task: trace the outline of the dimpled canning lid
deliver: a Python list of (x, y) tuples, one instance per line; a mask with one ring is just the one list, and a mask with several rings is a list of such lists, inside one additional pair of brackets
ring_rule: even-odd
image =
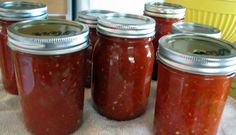
[(44, 4), (40, 3), (24, 2), (19, 2), (13, 1), (11, 2), (0, 2), (0, 19), (4, 20), (13, 21), (29, 20), (42, 19), (47, 18), (47, 6)]
[(183, 33), (196, 34), (203, 35), (216, 38), (220, 38), (221, 36), (221, 31), (218, 29), (214, 27), (202, 24), (189, 22), (177, 22), (172, 25), (172, 33), (174, 34), (179, 33)]
[(45, 55), (50, 55), (63, 54), (75, 52), (84, 49), (88, 47), (88, 34), (89, 30), (88, 26), (85, 25), (80, 23), (70, 21), (53, 19), (48, 19), (50, 20), (43, 20), (25, 21), (13, 24), (8, 29), (8, 33), (9, 37), (8, 38), (9, 42), (8, 46), (14, 50), (16, 50), (27, 53)]
[(113, 11), (103, 10), (83, 10), (85, 11), (78, 12), (78, 16), (77, 21), (83, 23), (87, 24), (89, 27), (96, 28), (97, 24), (97, 21), (98, 17), (111, 13), (115, 13)]
[(236, 69), (236, 46), (228, 42), (214, 38), (209, 37), (205, 36), (189, 34), (173, 34), (162, 37), (159, 41), (159, 45), (160, 44), (158, 52), (159, 53), (158, 58), (159, 61), (173, 68), (186, 72), (203, 75), (226, 75), (230, 74), (235, 73)]
[(113, 13), (98, 18), (98, 22), (97, 31), (105, 35), (118, 37), (129, 38), (139, 38), (152, 37), (155, 33), (155, 20), (149, 17), (145, 16), (143, 16), (128, 14)]
[(180, 19), (184, 18), (186, 9), (184, 6), (176, 4), (169, 3), (163, 2), (147, 2), (149, 3), (145, 3), (144, 10), (145, 8), (144, 13), (151, 16), (154, 16), (166, 18), (176, 18)]

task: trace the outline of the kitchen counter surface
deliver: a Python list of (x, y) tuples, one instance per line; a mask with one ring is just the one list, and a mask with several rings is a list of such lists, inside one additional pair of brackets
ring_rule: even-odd
[[(146, 113), (139, 117), (133, 120), (128, 121), (116, 122), (118, 121), (109, 120), (102, 116), (97, 113), (96, 112), (91, 105), (91, 101), (90, 90), (88, 89), (85, 90), (85, 95), (84, 116), (83, 123), (81, 127), (75, 132), (71, 135), (153, 135), (152, 128), (153, 124), (154, 106), (155, 92), (156, 86), (156, 82), (152, 82), (152, 86), (150, 95), (149, 102)], [(3, 91), (1, 83), (0, 85), (0, 131), (1, 135), (30, 135), (24, 127), (19, 99), (17, 96), (10, 95)], [(225, 108), (220, 125), (219, 130), (217, 135), (235, 135), (236, 131), (236, 102), (234, 99), (229, 97), (226, 104)]]

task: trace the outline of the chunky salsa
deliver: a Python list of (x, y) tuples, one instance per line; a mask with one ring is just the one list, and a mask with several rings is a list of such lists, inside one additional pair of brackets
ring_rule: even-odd
[[(184, 7), (181, 5), (174, 4), (163, 2), (146, 2), (144, 8), (145, 6), (144, 15), (146, 15), (152, 17), (156, 22), (156, 32), (155, 36), (153, 40), (153, 44), (155, 49), (155, 55), (156, 57), (158, 54), (157, 50), (159, 45), (158, 41), (162, 36), (170, 34), (172, 31), (172, 24), (173, 24), (177, 22), (183, 21), (185, 13), (185, 7)], [(157, 60), (155, 56), (155, 60), (152, 77), (153, 80), (157, 80)]]
[(179, 71), (164, 65), (161, 63), (157, 63), (159, 64), (158, 68), (158, 82), (156, 98), (154, 130), (156, 135), (216, 135), (218, 126), (224, 106), (231, 84), (233, 75), (222, 76), (218, 76), (198, 75)]
[(4, 89), (8, 92), (12, 94), (18, 94), (15, 77), (14, 68), (11, 52), (10, 48), (7, 45), (7, 30), (8, 26), (16, 22), (10, 21), (4, 21), (2, 20), (0, 21), (1, 25), (0, 40), (0, 64), (1, 68), (2, 78)]
[(147, 105), (150, 87), (152, 69), (154, 57), (154, 49), (152, 45), (151, 38), (136, 39), (118, 38), (100, 35), (94, 53), (93, 59), (94, 63), (93, 70), (92, 93), (93, 100), (96, 108), (100, 113), (109, 118), (117, 120), (126, 120), (134, 118), (144, 113)]
[(20, 94), (23, 113), (26, 126), (29, 131), (36, 135), (63, 135), (68, 134), (72, 132), (78, 128), (82, 122), (83, 105), (84, 95), (84, 87), (83, 83), (84, 79), (84, 72), (85, 52), (78, 52), (70, 54), (50, 56), (31, 55), (15, 51), (14, 50), (13, 55), (15, 62), (16, 68), (16, 72), (18, 83), (19, 94)]
[[(155, 18), (156, 24), (156, 32), (155, 36), (153, 40), (153, 44), (155, 49), (155, 54), (158, 55), (157, 48), (158, 50), (159, 42), (158, 44), (159, 39), (165, 35), (171, 34), (172, 30), (172, 24), (176, 23), (177, 22), (183, 21), (183, 19), (171, 18), (165, 18), (152, 16), (148, 15), (149, 16), (153, 18), (154, 20)], [(153, 80), (157, 80), (157, 72), (158, 66), (156, 56), (155, 59), (153, 70), (152, 78)]]
[(28, 20), (45, 19), (47, 16), (47, 8), (45, 4), (39, 3), (26, 2), (18, 1), (20, 2), (14, 1), (8, 1), (4, 2), (0, 2), (0, 8), (1, 9), (0, 14), (0, 23), (1, 27), (0, 36), (0, 66), (1, 70), (4, 89), (8, 92), (16, 95), (18, 94), (17, 87), (14, 70), (14, 66), (11, 54), (12, 53), (9, 47), (7, 46), (8, 42), (7, 37), (8, 37), (7, 28), (12, 24), (21, 21)]
[(92, 56), (95, 44), (98, 38), (96, 29), (98, 21), (98, 18), (101, 16), (103, 16), (110, 13), (114, 13), (113, 11), (105, 10), (100, 10), (94, 9), (92, 10), (85, 10), (78, 12), (78, 16), (77, 21), (85, 24), (89, 26), (89, 38), (90, 42), (89, 46), (87, 50), (86, 59), (86, 63), (85, 86), (86, 88), (90, 88), (91, 87), (91, 83), (92, 63), (93, 65)]
[[(85, 25), (71, 21), (49, 19), (45, 20), (26, 21), (17, 23), (10, 26), (8, 30), (9, 40), (8, 46), (11, 48), (15, 67), (16, 78), (25, 124), (27, 129), (34, 135), (66, 135), (73, 132), (80, 127), (82, 120), (84, 97), (84, 80), (86, 53), (86, 49), (88, 46), (88, 34), (89, 28)], [(16, 33), (19, 36), (13, 37)]]
[(232, 78), (235, 76), (236, 66), (235, 68), (236, 60), (236, 46), (228, 42), (214, 38), (200, 35), (186, 34), (175, 34), (162, 37), (159, 42), (160, 42), (158, 60), (158, 81), (156, 97), (154, 124), (155, 135), (216, 135), (217, 129), (232, 82)]
[(92, 68), (91, 70), (93, 62), (92, 61), (92, 56), (95, 44), (98, 38), (96, 28), (90, 28), (89, 32), (90, 44), (87, 50), (86, 57), (86, 66), (85, 81), (85, 87), (90, 88), (91, 86), (91, 76)]

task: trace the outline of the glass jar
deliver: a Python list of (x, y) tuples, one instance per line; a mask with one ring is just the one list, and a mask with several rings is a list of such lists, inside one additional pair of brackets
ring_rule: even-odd
[[(172, 24), (174, 23), (183, 21), (185, 14), (185, 12), (186, 8), (180, 5), (173, 4), (169, 3), (161, 2), (149, 2), (145, 4), (144, 16), (145, 15), (152, 17), (156, 22), (156, 32), (155, 37), (153, 41), (153, 44), (155, 49), (155, 53), (157, 53), (157, 49), (159, 45), (158, 44), (158, 40), (163, 36), (171, 33), (172, 31)], [(156, 57), (155, 56), (155, 60), (154, 65), (152, 78), (153, 80), (157, 80), (157, 69), (158, 69)], [(157, 55), (159, 54), (155, 54)]]
[(92, 97), (94, 105), (98, 112), (110, 119), (119, 120), (127, 120), (135, 118), (144, 113), (147, 105), (150, 87), (154, 56), (154, 50), (152, 42), (152, 37), (155, 33), (155, 21), (149, 17), (126, 14), (110, 14), (100, 18), (99, 17), (97, 30), (99, 34), (99, 38), (95, 46), (93, 58), (93, 68), (92, 91)]
[(87, 50), (86, 57), (86, 65), (85, 82), (85, 86), (86, 88), (90, 88), (91, 86), (91, 74), (92, 60), (92, 55), (94, 48), (96, 42), (98, 38), (96, 29), (97, 23), (97, 19), (100, 15), (101, 16), (111, 13), (115, 13), (114, 12), (106, 10), (85, 10), (78, 13), (78, 17), (77, 21), (85, 24), (89, 26), (89, 34), (90, 44)]
[(179, 34), (175, 35), (169, 35), (160, 39), (159, 53), (158, 60), (159, 64), (158, 71), (158, 82), (156, 98), (154, 123), (155, 135), (216, 135), (218, 126), (224, 107), (232, 81), (232, 79), (235, 75), (236, 67), (236, 46), (230, 43), (214, 38), (204, 36), (188, 34)]
[(7, 45), (7, 30), (8, 26), (16, 22), (26, 20), (31, 20), (42, 19), (47, 18), (47, 8), (45, 4), (38, 3), (24, 2), (0, 2), (0, 24), (2, 28), (0, 32), (0, 58), (2, 78), (4, 89), (8, 92), (12, 94), (18, 94), (15, 77), (13, 61), (12, 60), (11, 52), (8, 46)]
[(202, 24), (189, 22), (177, 22), (172, 25), (172, 32), (173, 34), (182, 33), (195, 34), (200, 35), (207, 36), (220, 39), (221, 37), (221, 31), (218, 29), (214, 27)]
[(18, 85), (19, 95), (20, 96), (25, 124), (28, 130), (35, 135), (65, 135), (71, 133), (79, 127), (82, 121), (82, 117), (84, 97), (84, 83), (85, 61), (85, 51), (88, 46), (88, 34), (89, 30), (86, 25), (74, 22), (63, 20), (51, 20), (25, 21), (11, 25), (8, 30), (9, 38), (8, 37), (9, 46), (12, 50), (12, 54), (14, 62), (16, 74), (16, 80)]

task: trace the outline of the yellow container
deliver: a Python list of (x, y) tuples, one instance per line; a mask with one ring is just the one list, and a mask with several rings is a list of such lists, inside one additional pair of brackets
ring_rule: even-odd
[(236, 0), (165, 0), (166, 2), (175, 3), (183, 5), (187, 8), (186, 14), (185, 21), (192, 22), (200, 23), (210, 25), (220, 29), (222, 32), (222, 38), (231, 42), (236, 42)]

